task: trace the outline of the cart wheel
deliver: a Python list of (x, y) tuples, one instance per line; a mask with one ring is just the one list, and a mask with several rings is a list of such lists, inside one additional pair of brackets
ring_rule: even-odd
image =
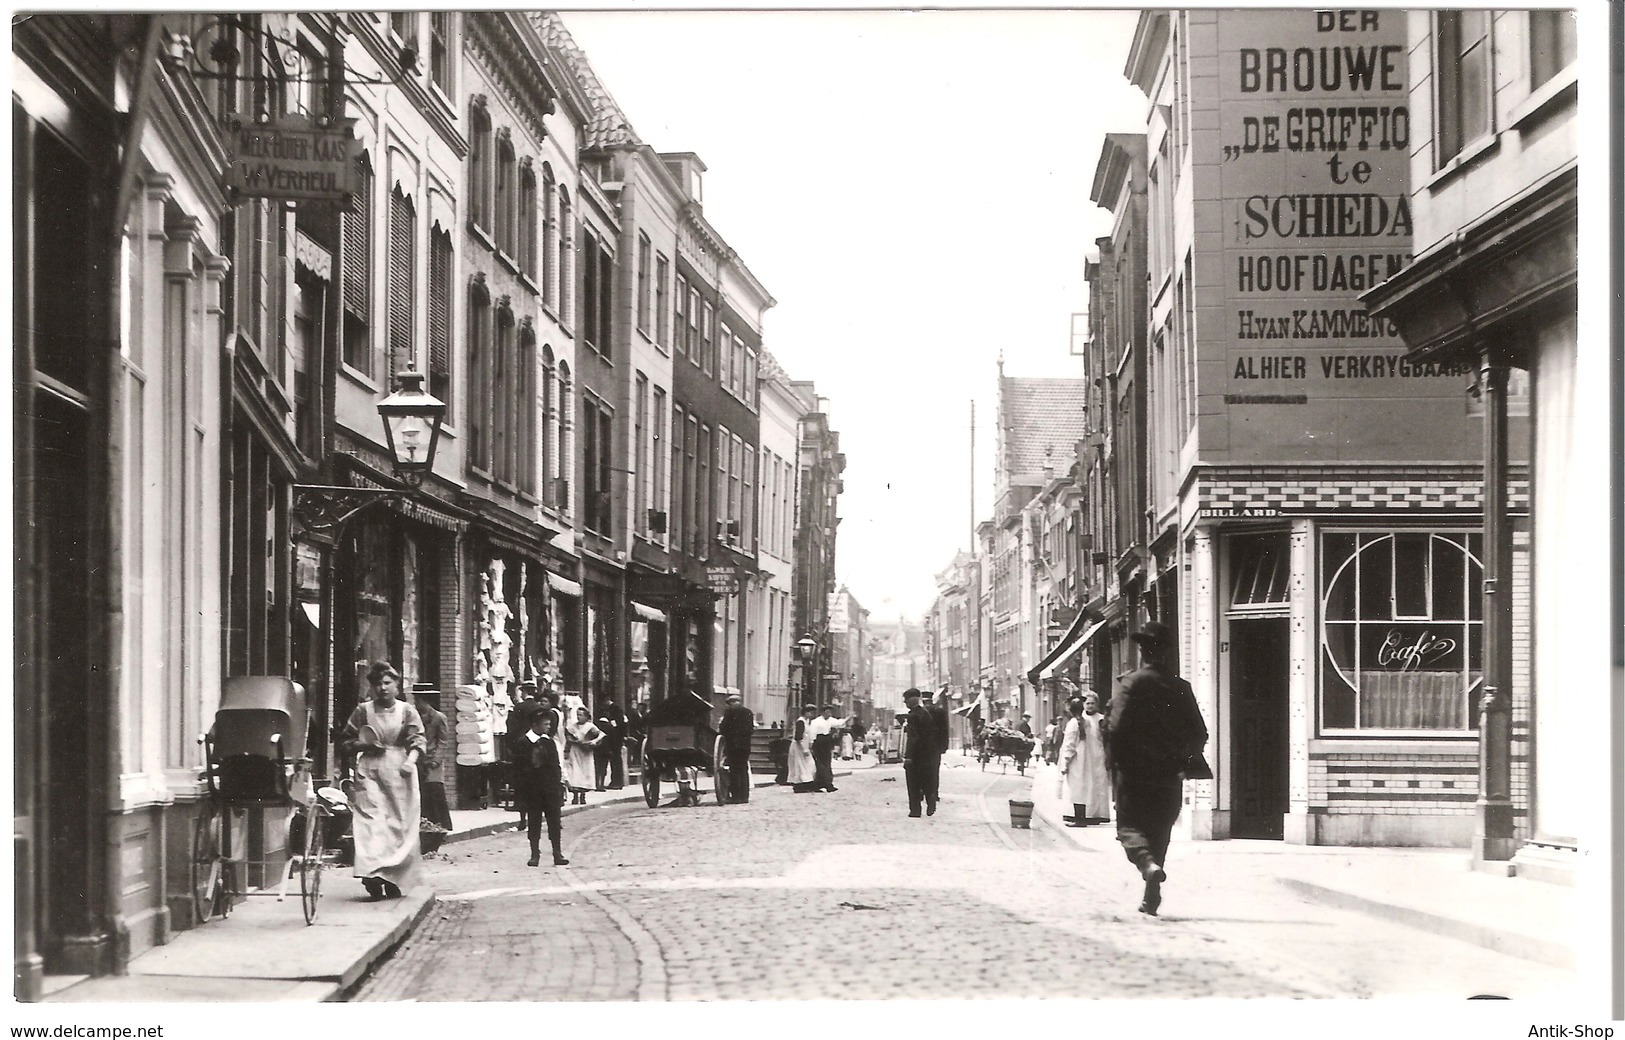
[(190, 884), (196, 918), (199, 923), (209, 922), (218, 913), (222, 915), (229, 912), (232, 872), (222, 853), (226, 811), (210, 801), (204, 805), (195, 822), (190, 869)]
[(645, 746), (644, 760), (640, 778), (646, 804), (650, 808), (657, 808), (659, 804), (660, 788), (659, 768), (649, 761), (647, 753), (647, 746)]
[(728, 805), (728, 771), (724, 763), (722, 741), (720, 735), (714, 743), (713, 768), (713, 778), (717, 805)]
[(302, 906), (307, 925), (313, 924), (319, 906), (321, 875), (324, 864), (323, 815), (318, 803), (313, 803), (305, 813), (305, 840), (300, 865)]

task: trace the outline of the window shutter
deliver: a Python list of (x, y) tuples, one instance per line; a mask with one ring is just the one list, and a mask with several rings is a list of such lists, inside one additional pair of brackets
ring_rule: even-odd
[(370, 165), (364, 156), (357, 159), (357, 189), (353, 204), (353, 211), (343, 214), (343, 303), (346, 311), (364, 322), (368, 319), (368, 305), (370, 297), (371, 216), (372, 174)]
[(429, 389), (431, 394), (450, 405), (451, 349), (451, 282), (452, 252), (449, 234), (435, 231), (432, 236), (429, 312)]
[(413, 349), (413, 210), (410, 201), (397, 190), (391, 197), (388, 286), (389, 304), (389, 355), (387, 361), (387, 380), (392, 385), (397, 366), (401, 361), (411, 364)]

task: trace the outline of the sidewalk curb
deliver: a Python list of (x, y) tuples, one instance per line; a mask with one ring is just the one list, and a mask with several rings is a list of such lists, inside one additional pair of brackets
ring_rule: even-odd
[[(443, 842), (442, 846), (511, 831), (518, 830), (518, 811), (514, 811), (514, 819), (477, 825), (464, 830), (453, 830)], [(629, 792), (586, 805), (561, 806), (561, 817), (571, 816), (597, 808), (611, 805), (643, 801), (641, 790), (629, 788)], [(775, 780), (770, 777), (764, 780), (753, 781), (752, 788), (763, 788), (777, 786)], [(852, 770), (833, 772), (833, 777), (844, 777), (852, 775)]]
[(1503, 954), (1571, 971), (1578, 967), (1574, 951), (1560, 944), (1510, 931), (1472, 923), (1410, 907), (1388, 903), (1295, 878), (1276, 877), (1278, 883), (1306, 898), (1341, 909), (1356, 911), (1388, 921), (1462, 941)]
[[(1365, 896), (1298, 878), (1276, 875), (1273, 880), (1288, 890), (1315, 902), (1464, 942), (1498, 953), (1566, 970), (1576, 970), (1577, 962), (1574, 950), (1560, 943)], [(1099, 852), (1084, 843), (1078, 829), (1067, 827), (1050, 815), (1051, 807), (1035, 798), (1034, 818), (1079, 851)]]
[(341, 1001), (368, 974), (373, 967), (384, 960), (409, 937), (435, 907), (438, 901), (436, 893), (431, 890), (423, 895), (419, 905), (395, 923), (387, 934), (375, 942), (349, 967), (335, 984), (329, 993), (321, 998), (322, 1002)]
[[(442, 846), (518, 829), (518, 811), (513, 809), (514, 819), (493, 823), (483, 824), (463, 830), (454, 830), (445, 839)], [(561, 817), (572, 816), (598, 807), (641, 800), (643, 796), (639, 790), (586, 805), (562, 806), (560, 813)]]

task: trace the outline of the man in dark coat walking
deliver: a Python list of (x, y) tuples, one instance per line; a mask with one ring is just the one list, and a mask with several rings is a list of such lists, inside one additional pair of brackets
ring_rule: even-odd
[(754, 725), (754, 713), (742, 705), (742, 697), (736, 693), (727, 697), (727, 706), (719, 723), (719, 733), (722, 739), (724, 763), (727, 768), (728, 791), (727, 796), (730, 803), (748, 802), (751, 789), (750, 758)]
[(920, 818), (923, 801), (933, 814), (936, 806), (936, 793), (929, 783), (940, 767), (940, 757), (937, 750), (936, 721), (921, 701), (922, 691), (911, 687), (902, 694), (908, 711), (903, 738), (902, 758), (909, 802), (909, 817)]
[(1129, 637), (1140, 644), (1142, 667), (1121, 677), (1110, 707), (1107, 735), (1107, 754), (1116, 805), (1118, 838), (1126, 855), (1144, 878), (1144, 895), (1139, 911), (1154, 915), (1160, 905), (1170, 833), (1181, 808), (1182, 775), (1191, 759), (1200, 754), (1209, 736), (1190, 684), (1177, 676), (1177, 649), (1169, 627), (1153, 620)]
[(609, 780), (608, 790), (621, 790), (625, 783), (625, 774), (622, 754), (625, 742), (627, 729), (626, 716), (612, 698), (606, 697), (601, 701), (595, 725), (604, 735), (604, 739), (594, 749), (596, 790), (605, 791), (606, 772)]

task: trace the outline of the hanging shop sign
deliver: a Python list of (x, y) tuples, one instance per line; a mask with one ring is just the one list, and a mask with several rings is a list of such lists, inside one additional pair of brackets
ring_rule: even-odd
[(242, 198), (340, 201), (354, 192), (356, 141), (353, 134), (354, 118), (319, 127), (311, 117), (294, 115), (262, 123), (234, 122), (229, 135), (225, 185)]
[(731, 565), (712, 565), (707, 567), (707, 580), (708, 586), (713, 593), (725, 596), (732, 596), (738, 593), (740, 581), (737, 569)]

